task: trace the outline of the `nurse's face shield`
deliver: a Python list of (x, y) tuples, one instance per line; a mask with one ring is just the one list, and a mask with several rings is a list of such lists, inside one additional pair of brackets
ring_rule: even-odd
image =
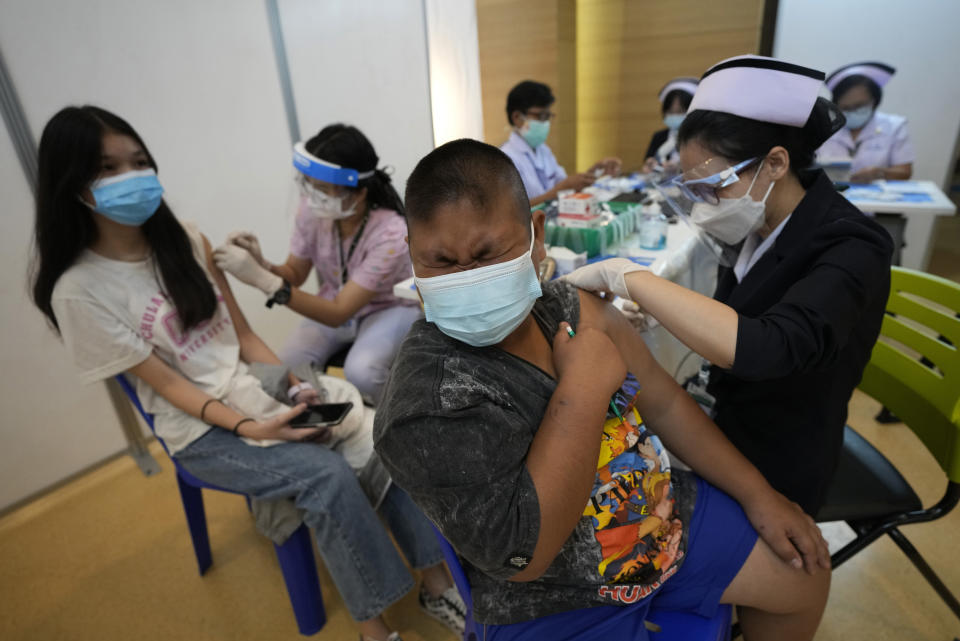
[(316, 157), (305, 149), (304, 143), (300, 142), (294, 146), (293, 163), (295, 170), (295, 182), (297, 189), (297, 211), (307, 208), (319, 217), (336, 219), (352, 215), (354, 207), (360, 196), (358, 188), (359, 182), (373, 175), (375, 171), (359, 172), (354, 169), (342, 167)]
[(678, 215), (694, 232), (699, 241), (714, 253), (721, 264), (727, 266), (735, 264), (739, 250), (726, 245), (707, 233), (691, 220), (691, 214), (696, 204), (719, 205), (721, 196), (720, 191), (740, 181), (740, 174), (762, 159), (757, 157), (734, 164), (724, 158), (714, 157), (656, 185), (657, 190), (672, 211)]
[[(673, 178), (670, 182), (674, 183), (685, 197), (693, 202), (703, 202), (713, 205), (719, 204), (720, 198), (718, 191), (740, 181), (739, 174), (760, 160), (758, 156), (730, 166), (724, 159), (711, 158), (700, 165)], [(721, 164), (728, 164), (725, 168), (717, 170)]]

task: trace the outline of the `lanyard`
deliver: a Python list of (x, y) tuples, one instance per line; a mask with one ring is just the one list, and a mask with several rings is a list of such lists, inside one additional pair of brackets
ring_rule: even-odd
[(364, 231), (369, 218), (369, 209), (365, 214), (359, 227), (354, 236), (347, 253), (346, 260), (344, 258), (342, 239), (340, 233), (339, 226), (336, 226), (337, 232), (337, 244), (339, 252), (342, 285), (345, 285), (348, 279), (348, 263), (352, 257), (360, 239)]

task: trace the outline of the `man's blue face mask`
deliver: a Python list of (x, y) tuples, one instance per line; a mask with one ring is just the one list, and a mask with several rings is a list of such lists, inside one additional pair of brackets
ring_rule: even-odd
[(132, 171), (95, 181), (90, 187), (95, 203), (93, 210), (118, 223), (130, 226), (139, 226), (145, 223), (159, 208), (164, 190), (160, 184), (153, 169)]
[(531, 247), (521, 256), (505, 262), (428, 278), (414, 278), (423, 301), (426, 320), (435, 323), (442, 332), (455, 339), (476, 347), (484, 347), (500, 343), (523, 322), (542, 293), (532, 258), (534, 231), (531, 223)]

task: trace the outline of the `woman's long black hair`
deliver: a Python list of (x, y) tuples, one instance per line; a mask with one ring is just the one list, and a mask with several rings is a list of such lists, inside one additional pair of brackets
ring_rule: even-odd
[[(35, 230), (36, 252), (32, 269), (34, 302), (59, 332), (59, 326), (51, 304), (52, 293), (58, 280), (97, 239), (98, 233), (92, 210), (80, 200), (80, 194), (91, 185), (101, 171), (102, 139), (106, 133), (114, 132), (130, 137), (142, 147), (150, 165), (156, 170), (157, 165), (141, 138), (127, 122), (112, 113), (94, 106), (62, 108), (46, 125), (39, 143)], [(217, 302), (212, 285), (194, 256), (188, 236), (164, 201), (141, 228), (151, 249), (161, 285), (176, 310), (185, 331), (212, 317), (216, 310)]]
[(356, 189), (367, 187), (366, 201), (370, 209), (379, 208), (390, 209), (404, 216), (404, 205), (388, 174), (377, 167), (379, 159), (372, 145), (363, 133), (353, 126), (338, 123), (326, 126), (320, 132), (305, 143), (306, 151), (320, 159), (361, 172), (374, 171), (372, 176), (359, 180)]

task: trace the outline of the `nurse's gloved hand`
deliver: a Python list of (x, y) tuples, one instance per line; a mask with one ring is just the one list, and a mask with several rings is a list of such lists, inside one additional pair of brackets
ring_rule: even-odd
[(797, 570), (804, 569), (811, 574), (818, 569), (830, 570), (830, 556), (827, 544), (814, 520), (802, 510), (799, 506), (771, 488), (752, 499), (741, 504), (748, 519), (759, 535), (769, 546), (777, 556)]
[(255, 287), (264, 292), (267, 296), (271, 296), (283, 286), (283, 279), (261, 266), (248, 250), (232, 244), (219, 246), (213, 253), (214, 262), (218, 268), (231, 274), (242, 282)]
[(581, 267), (562, 278), (581, 289), (598, 293), (603, 292), (609, 292), (628, 300), (632, 300), (625, 281), (625, 275), (632, 272), (645, 271), (651, 271), (647, 268), (625, 258), (612, 258)]
[(623, 300), (620, 310), (636, 330), (640, 332), (645, 332), (655, 327), (658, 323), (653, 317), (643, 312), (639, 305), (630, 300)]
[(272, 264), (264, 259), (258, 239), (251, 231), (232, 231), (227, 237), (225, 244), (233, 244), (249, 251), (260, 266), (268, 270), (272, 269)]

